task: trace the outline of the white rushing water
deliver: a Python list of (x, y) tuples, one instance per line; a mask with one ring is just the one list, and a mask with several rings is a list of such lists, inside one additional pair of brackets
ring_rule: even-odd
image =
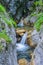
[(19, 44), (18, 42), (16, 45), (18, 47), (16, 47), (18, 51), (24, 51), (28, 49), (30, 47), (26, 44), (25, 44), (27, 37), (27, 33), (27, 32), (23, 34), (25, 35), (23, 35), (21, 40)]
[(20, 44), (25, 44), (27, 37), (27, 31), (22, 37)]

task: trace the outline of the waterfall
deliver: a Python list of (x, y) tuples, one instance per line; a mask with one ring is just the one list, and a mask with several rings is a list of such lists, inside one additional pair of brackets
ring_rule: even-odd
[(15, 45), (18, 47), (16, 47), (18, 51), (24, 51), (28, 49), (30, 47), (26, 44), (25, 44), (27, 37), (27, 31), (22, 37), (21, 41)]
[(22, 18), (18, 25), (19, 27), (23, 27), (24, 25), (23, 21), (24, 23), (24, 20)]
[(25, 44), (27, 37), (27, 31), (22, 37), (20, 44)]

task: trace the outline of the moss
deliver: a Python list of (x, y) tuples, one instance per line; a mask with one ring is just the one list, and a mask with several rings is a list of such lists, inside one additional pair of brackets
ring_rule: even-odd
[(43, 13), (41, 12), (42, 13), (39, 12), (38, 14), (34, 13), (31, 14), (31, 16), (36, 16), (37, 18), (37, 19), (34, 24), (35, 29), (38, 31), (40, 31), (40, 28), (43, 23)]
[[(16, 26), (17, 28), (17, 25), (15, 21), (10, 17), (9, 16), (6, 12), (5, 8), (0, 4), (0, 14), (2, 18), (8, 25), (10, 28), (13, 24), (15, 28)], [(6, 14), (5, 15), (5, 13), (6, 13)]]
[(14, 22), (12, 17), (10, 20), (11, 23), (12, 21), (13, 26), (16, 27), (17, 27), (17, 25), (15, 21)]
[(9, 26), (7, 27), (12, 27), (12, 23), (9, 18), (7, 18), (4, 14), (0, 13), (0, 16), (4, 22)]
[(2, 52), (2, 50), (6, 49), (5, 48), (2, 44), (1, 42), (0, 44), (0, 52)]
[(37, 16), (39, 18), (41, 16), (43, 16), (43, 15), (42, 11), (40, 14), (40, 12), (38, 13), (32, 13), (31, 16)]
[(6, 12), (5, 8), (0, 4), (0, 12)]
[(12, 22), (10, 22), (10, 19), (8, 22), (7, 18), (3, 17), (3, 20), (7, 23), (8, 27), (12, 27)]
[[(2, 38), (5, 39), (7, 45), (7, 47), (9, 43), (11, 42), (11, 40), (10, 37), (7, 34), (5, 30), (5, 26), (2, 21), (4, 21), (8, 25), (8, 27), (12, 27), (12, 25), (14, 25), (14, 28), (16, 26), (16, 22), (15, 21), (13, 21), (13, 19), (11, 17), (9, 17), (9, 15), (6, 12), (5, 8), (0, 4), (0, 24), (1, 24), (1, 27), (0, 28), (2, 28), (3, 29), (2, 32), (0, 32), (0, 40)], [(2, 44), (0, 43), (0, 51), (3, 50), (3, 47)], [(1, 19), (3, 19), (1, 20)], [(2, 24), (1, 23), (2, 23)], [(2, 24), (3, 24), (3, 25)]]
[(35, 6), (41, 5), (39, 6), (43, 6), (43, 1), (42, 0), (38, 0), (40, 1), (36, 1), (35, 4), (34, 2)]
[[(0, 53), (3, 50), (3, 46), (2, 45), (0, 45)], [(1, 44), (1, 43), (0, 43)]]
[(12, 27), (12, 25), (15, 27), (17, 27), (16, 21), (15, 23), (12, 18), (10, 19), (11, 18), (7, 19), (3, 14), (2, 19), (7, 23), (8, 27)]
[[(0, 25), (1, 23), (3, 21), (9, 26), (7, 27), (12, 27), (13, 23), (11, 22), (14, 22), (9, 16), (6, 12), (5, 8), (0, 4), (0, 14), (1, 19), (0, 19)], [(0, 40), (1, 38), (5, 39), (7, 46), (11, 41), (11, 40), (9, 36), (7, 35), (5, 30), (3, 29), (5, 29), (5, 25), (2, 23), (3, 24), (0, 28), (3, 28), (2, 32), (0, 32)], [(3, 47), (1, 43), (0, 44), (0, 51), (2, 51), (4, 47)], [(2, 18), (2, 20), (1, 22), (1, 20)], [(5, 13), (6, 13), (6, 14), (5, 15)]]
[(4, 33), (6, 32), (0, 32), (0, 38), (2, 38), (6, 40), (6, 42), (10, 43), (11, 41), (11, 40), (7, 34)]
[[(34, 25), (34, 26), (37, 30), (38, 31), (39, 31), (41, 26), (43, 23), (43, 16), (40, 16)], [(43, 15), (43, 14), (42, 13), (42, 15)]]

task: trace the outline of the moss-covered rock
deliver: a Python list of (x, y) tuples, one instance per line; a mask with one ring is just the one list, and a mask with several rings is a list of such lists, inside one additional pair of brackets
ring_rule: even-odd
[(6, 40), (6, 42), (9, 42), (10, 44), (11, 40), (8, 35), (3, 32), (0, 32), (0, 40), (2, 38)]
[(43, 13), (38, 13), (40, 14), (34, 15), (38, 17), (38, 18), (35, 23), (34, 26), (38, 32), (40, 29), (41, 25), (43, 25)]
[[(6, 32), (5, 27), (6, 27), (6, 24), (8, 25), (8, 27), (12, 27), (13, 24), (12, 24), (12, 22), (10, 21), (10, 17), (7, 16), (8, 14), (6, 12), (5, 8), (2, 5), (0, 5), (0, 41), (2, 37), (6, 41), (6, 44), (10, 43), (11, 42), (11, 38), (9, 37)], [(3, 50), (3, 46), (2, 45), (0, 45), (0, 50)], [(5, 23), (7, 23), (5, 24)], [(7, 15), (6, 14), (7, 14)], [(9, 19), (8, 18), (9, 18)], [(0, 44), (1, 44), (1, 43)]]
[(0, 15), (4, 21), (9, 25), (7, 26), (11, 26), (13, 24), (15, 26), (17, 26), (16, 22), (12, 20), (14, 19), (10, 18), (9, 19), (9, 15), (10, 14), (6, 13), (6, 9), (0, 4)]
[[(13, 22), (12, 18), (10, 18), (4, 7), (1, 5), (0, 6), (0, 65), (15, 65), (16, 64), (17, 65), (17, 61), (16, 50), (16, 36), (15, 29), (13, 25), (14, 20)], [(12, 61), (13, 61), (13, 62), (12, 63)]]

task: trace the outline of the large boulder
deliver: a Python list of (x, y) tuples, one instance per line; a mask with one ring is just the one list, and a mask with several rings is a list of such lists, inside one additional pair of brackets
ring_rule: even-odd
[(1, 4), (0, 7), (0, 65), (16, 65), (14, 64), (18, 65), (17, 60), (16, 47), (16, 36), (15, 29), (8, 14), (6, 12), (3, 6)]
[[(31, 65), (33, 64), (33, 65), (43, 65), (43, 25), (41, 27), (39, 32), (40, 35), (39, 35), (41, 37), (40, 42), (38, 42), (37, 47), (35, 49), (33, 55), (32, 55)], [(37, 41), (38, 41), (38, 40)]]
[(36, 30), (33, 30), (32, 34), (31, 32), (31, 40), (32, 38), (33, 45), (38, 45), (36, 44), (40, 43), (40, 37), (39, 32), (36, 31)]
[(29, 63), (26, 59), (22, 58), (24, 59), (21, 59), (18, 61), (19, 65), (29, 65)]
[(35, 23), (38, 17), (36, 16), (32, 16), (30, 19), (30, 23)]

